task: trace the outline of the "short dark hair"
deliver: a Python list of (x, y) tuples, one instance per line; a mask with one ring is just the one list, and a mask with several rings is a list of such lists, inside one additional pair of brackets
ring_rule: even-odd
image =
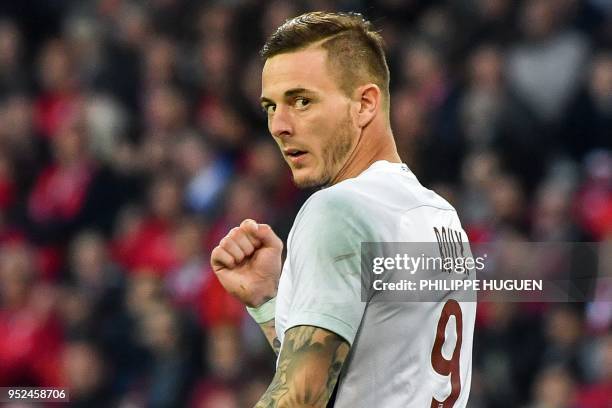
[(283, 24), (270, 36), (260, 52), (261, 56), (265, 60), (277, 55), (297, 51), (319, 42), (321, 47), (327, 51), (330, 69), (338, 78), (341, 88), (347, 95), (351, 95), (356, 86), (372, 82), (379, 86), (383, 95), (384, 104), (388, 110), (389, 94), (389, 70), (386, 60), (383, 40), (380, 34), (373, 29), (373, 25), (359, 13), (309, 12), (288, 20)]

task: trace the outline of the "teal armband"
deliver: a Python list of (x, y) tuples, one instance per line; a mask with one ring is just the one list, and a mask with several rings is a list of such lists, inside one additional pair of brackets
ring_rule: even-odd
[(276, 296), (258, 307), (253, 308), (246, 306), (247, 311), (255, 321), (259, 324), (267, 322), (275, 318), (275, 314)]

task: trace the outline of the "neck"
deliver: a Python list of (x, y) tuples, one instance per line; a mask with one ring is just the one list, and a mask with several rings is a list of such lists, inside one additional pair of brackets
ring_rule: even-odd
[(343, 166), (332, 180), (329, 185), (334, 185), (344, 180), (356, 177), (368, 168), (375, 162), (380, 160), (384, 160), (397, 163), (401, 162), (390, 127), (377, 121), (373, 121), (371, 124), (363, 128), (355, 146)]

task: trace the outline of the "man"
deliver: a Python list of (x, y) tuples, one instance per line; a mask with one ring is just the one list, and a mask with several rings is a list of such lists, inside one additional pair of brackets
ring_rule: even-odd
[(261, 52), (265, 62), (262, 74), (262, 108), (267, 112), (269, 130), (279, 146), (298, 187), (322, 187), (302, 206), (287, 240), (287, 257), (281, 271), (282, 243), (269, 226), (247, 219), (229, 233), (212, 252), (211, 265), (225, 288), (245, 304), (278, 355), (276, 375), (256, 407), (445, 407), (466, 407), (470, 384), (472, 339), (475, 304), (455, 302), (374, 302), (361, 300), (360, 250), (362, 242), (435, 242), (435, 225), (462, 231), (455, 209), (433, 192), (422, 187), (397, 154), (389, 120), (389, 73), (380, 37), (360, 15), (314, 12), (286, 21), (269, 39)]

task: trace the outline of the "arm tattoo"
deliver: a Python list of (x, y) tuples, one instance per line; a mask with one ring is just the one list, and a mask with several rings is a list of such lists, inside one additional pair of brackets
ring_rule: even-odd
[(280, 352), (281, 343), (277, 336), (273, 339), (272, 346), (274, 351), (277, 356)]
[(333, 391), (350, 348), (349, 344), (336, 334), (320, 328), (309, 326), (297, 326), (286, 332), (276, 373), (271, 384), (255, 408), (300, 407), (325, 407)]
[(264, 323), (260, 323), (259, 325), (261, 329), (276, 355), (280, 354), (280, 348), (281, 344), (276, 333), (275, 324), (275, 320), (273, 319)]

